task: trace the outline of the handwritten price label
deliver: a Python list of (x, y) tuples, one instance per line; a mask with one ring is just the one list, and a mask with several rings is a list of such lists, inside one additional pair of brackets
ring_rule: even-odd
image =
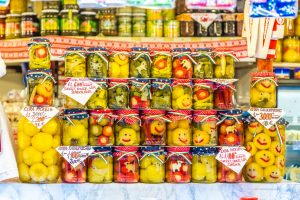
[(191, 16), (192, 18), (206, 28), (208, 28), (218, 16), (218, 14), (210, 13), (192, 13)]
[(234, 83), (238, 81), (238, 79), (208, 79), (209, 81), (220, 84), (224, 85), (228, 85)]
[(62, 157), (66, 159), (74, 168), (84, 161), (88, 156), (94, 152), (94, 149), (90, 146), (61, 146), (56, 148), (56, 150), (60, 153)]
[(218, 154), (217, 153), (216, 159), (222, 163), (226, 166), (231, 169), (237, 173), (240, 173), (243, 167), (251, 155), (250, 153), (243, 149), (245, 148), (242, 147), (222, 147)]
[(26, 106), (21, 112), (21, 114), (34, 124), (38, 129), (42, 128), (45, 124), (55, 116), (56, 116), (59, 111), (59, 110), (54, 107), (38, 107)]
[(62, 90), (62, 93), (66, 95), (83, 105), (87, 104), (86, 103), (89, 99), (94, 93), (98, 87), (98, 85), (92, 81), (87, 78), (71, 78), (66, 84)]
[(282, 109), (276, 108), (250, 108), (248, 111), (252, 116), (264, 126), (268, 129), (272, 127), (284, 114), (284, 112)]

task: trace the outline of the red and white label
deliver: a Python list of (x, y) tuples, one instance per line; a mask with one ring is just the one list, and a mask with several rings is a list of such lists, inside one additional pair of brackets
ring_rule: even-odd
[(201, 24), (203, 27), (208, 28), (214, 21), (218, 16), (218, 14), (210, 13), (192, 13), (191, 16), (194, 20)]
[(284, 113), (284, 112), (282, 109), (278, 108), (250, 108), (248, 111), (253, 117), (265, 127), (268, 129), (272, 127), (279, 119), (283, 117)]

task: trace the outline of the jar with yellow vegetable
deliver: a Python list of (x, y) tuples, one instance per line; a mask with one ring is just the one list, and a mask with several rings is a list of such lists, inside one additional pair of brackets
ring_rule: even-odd
[(70, 109), (64, 111), (63, 122), (63, 135), (62, 142), (64, 146), (84, 146), (88, 145), (88, 114), (85, 110), (77, 109)]
[(151, 63), (152, 61), (150, 57), (149, 48), (141, 47), (134, 47), (131, 49), (130, 56), (130, 74), (129, 72), (130, 77), (139, 78), (150, 78), (150, 73)]
[(65, 76), (68, 77), (86, 77), (86, 52), (85, 48), (81, 47), (70, 47), (66, 49), (66, 53), (64, 54), (65, 62)]
[(187, 146), (192, 144), (192, 120), (191, 111), (183, 110), (178, 110), (174, 111), (169, 111), (167, 115), (170, 121), (167, 125), (167, 142), (168, 146)]
[(216, 65), (214, 71), (214, 76), (215, 78), (224, 79), (233, 79), (235, 76), (235, 61), (239, 61), (238, 60), (231, 52), (220, 52), (215, 54), (215, 61)]
[(107, 98), (108, 94), (107, 89), (108, 87), (105, 79), (89, 79), (91, 80), (98, 85), (98, 87), (94, 93), (89, 99), (86, 105), (88, 109), (106, 109), (107, 107)]
[(38, 128), (25, 117), (24, 116), (19, 120), (18, 127), (18, 148), (17, 159), (18, 163), (19, 177), (21, 182), (30, 183), (56, 183), (60, 176), (61, 167), (61, 163), (60, 156), (56, 150), (57, 147), (61, 145), (61, 122), (57, 116), (53, 118), (40, 128)]
[(182, 109), (186, 110), (190, 110), (192, 107), (192, 88), (190, 80), (182, 79), (177, 79), (173, 81), (172, 86), (172, 109), (177, 110)]
[(151, 108), (154, 109), (170, 110), (171, 108), (171, 93), (172, 89), (170, 83), (171, 85), (171, 80), (165, 79), (155, 79), (152, 81), (151, 90), (151, 95), (152, 93), (151, 100)]
[(198, 80), (194, 80), (193, 93), (193, 109), (195, 110), (212, 109), (213, 107), (213, 84), (211, 81), (202, 79), (196, 79)]
[(153, 60), (151, 68), (151, 78), (171, 78), (172, 76), (172, 57), (170, 53), (168, 52), (158, 51), (160, 52), (154, 52)]
[(124, 79), (120, 79), (114, 80), (116, 79), (111, 79), (108, 85), (109, 85), (108, 92), (108, 107), (111, 109), (125, 109), (129, 108), (129, 93), (128, 80)]
[(116, 145), (123, 146), (136, 146), (140, 144), (140, 124), (139, 111), (137, 110), (117, 110), (115, 115), (118, 115), (117, 120), (115, 124), (115, 130), (114, 128), (116, 139)]
[(21, 13), (26, 12), (27, 4), (27, 0), (21, 0), (23, 1), (15, 0), (11, 0), (9, 1), (10, 5), (10, 13), (13, 14), (23, 14)]
[(298, 15), (295, 20), (295, 34), (296, 36), (300, 36), (300, 16), (298, 12)]
[(217, 124), (218, 120), (217, 116), (217, 112), (213, 110), (204, 110), (200, 111), (194, 111), (193, 120), (193, 141), (192, 141), (194, 146), (216, 146), (218, 143), (218, 137)]
[(87, 58), (86, 65), (87, 63), (87, 75), (88, 77), (97, 78), (105, 78), (107, 77), (108, 63), (109, 63), (108, 58), (108, 53), (106, 48), (102, 47), (93, 47), (88, 49)]
[(40, 71), (34, 70), (29, 70), (27, 76), (27, 85), (29, 97), (28, 101), (28, 105), (33, 106), (51, 106), (53, 105), (54, 91), (54, 85), (55, 81), (50, 70)]
[(197, 183), (215, 183), (217, 180), (217, 161), (215, 157), (219, 150), (215, 147), (196, 147), (192, 149), (192, 182)]
[(165, 179), (165, 153), (163, 147), (156, 146), (153, 146), (149, 147), (141, 147), (140, 169), (140, 182), (145, 183), (163, 183)]
[(283, 40), (283, 50), (282, 54), (283, 58), (283, 62), (300, 62), (300, 47), (299, 43), (300, 43), (299, 37), (295, 36), (291, 37), (288, 37)]
[(209, 79), (213, 78), (214, 66), (215, 62), (212, 57), (212, 49), (208, 48), (197, 48), (193, 54), (192, 55), (192, 56), (196, 63), (194, 66), (193, 73), (193, 77), (196, 78), (201, 78), (201, 79), (205, 78)]
[(88, 158), (87, 161), (87, 172), (88, 170), (87, 177), (87, 181), (91, 183), (111, 183), (113, 180), (113, 160), (112, 147), (93, 147), (94, 151)]
[(130, 89), (130, 107), (133, 109), (145, 109), (150, 108), (150, 97), (151, 99), (150, 83), (148, 79), (138, 79), (136, 80), (131, 80)]
[(267, 108), (276, 108), (277, 106), (277, 85), (275, 76), (273, 72), (257, 72), (251, 74), (250, 96), (250, 104), (252, 107)]
[(109, 60), (108, 77), (111, 78), (128, 78), (129, 76), (129, 53), (126, 51), (114, 51), (110, 53)]
[(28, 43), (29, 51), (29, 69), (50, 69), (51, 65), (50, 58), (50, 45), (51, 47), (49, 40), (45, 38), (34, 38)]
[(285, 168), (285, 129), (287, 122), (282, 118), (274, 125), (268, 129), (252, 117), (247, 118), (246, 131), (246, 149), (251, 155), (244, 168), (243, 173), (244, 177), (247, 182), (264, 182), (273, 183), (280, 182), (283, 180)]
[(276, 57), (274, 61), (277, 62), (282, 62), (283, 45), (283, 41), (282, 39), (278, 39), (280, 40), (277, 40), (275, 52), (275, 55)]
[(8, 14), (7, 16), (6, 14), (5, 25), (5, 39), (13, 39), (20, 38), (21, 36), (21, 15), (17, 14)]

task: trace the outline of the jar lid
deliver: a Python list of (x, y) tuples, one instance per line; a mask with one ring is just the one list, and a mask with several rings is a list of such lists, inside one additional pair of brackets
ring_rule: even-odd
[(216, 155), (218, 152), (218, 148), (216, 147), (196, 147), (192, 148), (192, 154), (201, 155)]
[(195, 48), (194, 51), (197, 52), (211, 52), (212, 50), (212, 48)]
[(79, 14), (83, 15), (96, 15), (96, 12), (90, 11), (84, 11)]
[(100, 147), (98, 146), (94, 147), (95, 146), (91, 147), (94, 149), (94, 152), (99, 152), (108, 151), (112, 151), (112, 147), (104, 146), (106, 147)]
[(33, 38), (29, 41), (31, 42), (38, 43), (50, 43), (50, 41), (46, 38)]
[(155, 109), (151, 110), (143, 110), (142, 113), (144, 115), (165, 115), (166, 111), (164, 110), (160, 110)]
[(189, 48), (175, 48), (171, 50), (173, 51), (171, 52), (184, 52), (191, 51), (191, 49)]
[(59, 13), (59, 10), (55, 9), (49, 9), (45, 10), (42, 10), (43, 15), (45, 13)]
[(217, 113), (217, 111), (215, 110), (195, 110), (193, 111), (194, 115), (216, 115)]
[(110, 79), (110, 83), (126, 83), (129, 81), (126, 79)]
[(153, 79), (152, 83), (155, 84), (155, 82), (164, 83), (168, 83), (169, 85), (172, 81), (169, 79), (161, 79), (157, 78), (159, 79)]
[(169, 113), (167, 114), (174, 115), (181, 115), (182, 114), (187, 115), (191, 115), (192, 113), (192, 111), (188, 110), (171, 110), (167, 112)]
[(148, 146), (144, 147), (141, 147), (140, 150), (143, 151), (157, 151), (164, 150), (164, 147), (158, 146)]
[(277, 124), (284, 125), (286, 126), (290, 123), (283, 118), (280, 118), (277, 122)]
[(133, 83), (151, 83), (149, 82), (150, 80), (146, 78), (140, 79), (136, 78), (138, 79), (131, 79), (130, 82)]
[(254, 72), (250, 74), (250, 76), (255, 77), (275, 77), (275, 73), (271, 72)]
[(108, 50), (104, 47), (91, 47), (86, 50), (90, 51), (106, 51)]
[(145, 47), (132, 47), (131, 50), (134, 51), (149, 51), (149, 48)]
[(147, 15), (144, 13), (133, 13), (132, 16), (135, 17), (140, 16), (141, 17), (145, 17)]
[(197, 79), (193, 81), (195, 84), (200, 83), (213, 84), (213, 82), (209, 80), (203, 79)]
[(182, 83), (190, 83), (191, 85), (191, 81), (188, 79), (177, 79), (173, 81), (173, 83), (174, 85)]
[(71, 12), (74, 13), (78, 13), (79, 11), (75, 9), (70, 9), (66, 10), (61, 10), (60, 14), (61, 13), (62, 14)]
[(167, 151), (170, 152), (189, 152), (190, 151), (190, 147), (167, 147)]
[(5, 16), (10, 17), (21, 17), (21, 15), (19, 14), (8, 14)]
[(33, 12), (25, 12), (20, 15), (22, 16), (36, 16), (37, 14)]
[(139, 149), (139, 147), (123, 146), (125, 147), (115, 147), (115, 151), (119, 151), (132, 152), (140, 150)]
[(91, 110), (88, 112), (92, 115), (93, 114), (112, 114), (113, 112), (113, 110), (107, 109), (103, 110)]
[(235, 109), (233, 110), (219, 111), (219, 114), (223, 115), (221, 114), (226, 115), (242, 115), (243, 113), (243, 111), (238, 109)]
[(70, 51), (85, 51), (87, 50), (83, 47), (75, 46), (73, 47), (69, 47), (65, 50)]
[(176, 17), (177, 20), (182, 21), (193, 21), (193, 19), (189, 13), (186, 13), (178, 15)]
[(139, 110), (117, 110), (116, 113), (118, 115), (126, 115), (135, 114), (139, 114)]
[(66, 109), (68, 110), (64, 110), (64, 114), (73, 114), (82, 113), (87, 114), (87, 112), (83, 109)]

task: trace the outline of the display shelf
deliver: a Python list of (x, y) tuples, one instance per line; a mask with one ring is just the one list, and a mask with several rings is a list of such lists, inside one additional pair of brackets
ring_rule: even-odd
[(300, 79), (278, 79), (278, 82), (276, 82), (280, 85), (278, 86), (300, 86)]
[(298, 68), (300, 67), (300, 63), (292, 63), (284, 62), (280, 62), (278, 63), (273, 63), (273, 67), (276, 68)]
[(113, 199), (120, 200), (163, 200), (194, 199), (217, 200), (238, 200), (242, 197), (257, 197), (261, 200), (265, 200), (269, 199), (276, 200), (292, 200), (299, 199), (300, 193), (300, 183), (285, 182), (283, 183), (268, 184), (250, 183), (228, 184), (217, 183), (213, 184), (196, 184), (192, 183), (188, 184), (143, 184), (139, 183), (135, 184), (118, 184), (114, 183), (108, 184), (20, 184), (16, 183), (0, 185), (0, 195), (1, 199), (10, 200), (22, 199), (25, 200), (58, 199), (77, 200), (82, 199), (89, 200), (96, 199), (109, 200)]

